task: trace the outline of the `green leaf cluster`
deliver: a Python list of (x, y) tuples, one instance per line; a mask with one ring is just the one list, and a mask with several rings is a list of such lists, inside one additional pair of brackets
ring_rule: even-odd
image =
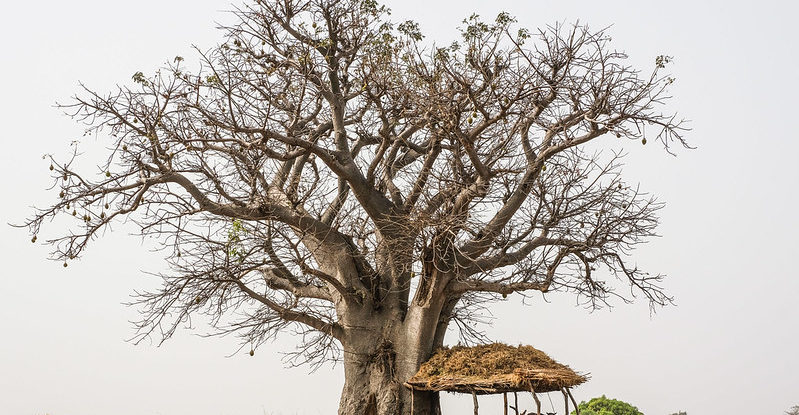
[(133, 81), (142, 85), (147, 86), (149, 85), (149, 82), (141, 71), (137, 71), (132, 77)]
[[(644, 415), (636, 407), (628, 403), (618, 400), (608, 398), (604, 395), (600, 397), (594, 398), (587, 402), (581, 402), (578, 406), (581, 415)], [(576, 410), (571, 414), (576, 415)]]
[(227, 252), (228, 256), (236, 259), (241, 263), (245, 258), (246, 254), (240, 237), (247, 232), (247, 231), (240, 219), (233, 219), (231, 226), (228, 230)]

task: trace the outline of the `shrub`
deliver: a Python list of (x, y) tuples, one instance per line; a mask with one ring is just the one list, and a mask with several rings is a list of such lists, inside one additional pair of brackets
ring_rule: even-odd
[[(628, 403), (619, 400), (606, 398), (604, 395), (600, 397), (594, 398), (587, 402), (581, 402), (578, 406), (581, 415), (644, 415), (636, 407)], [(571, 414), (576, 415), (576, 411)]]

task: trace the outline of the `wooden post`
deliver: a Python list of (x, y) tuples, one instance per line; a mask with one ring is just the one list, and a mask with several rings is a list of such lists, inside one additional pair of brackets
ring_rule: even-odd
[(477, 395), (473, 390), (472, 393), (474, 408), (474, 415), (478, 415), (479, 413), (478, 409), (479, 407), (478, 402)]
[(508, 401), (507, 392), (504, 392), (503, 395), (504, 406), (503, 415), (508, 415)]
[(569, 403), (567, 394), (565, 390), (566, 389), (561, 389), (562, 395), (563, 393), (565, 408), (565, 414), (568, 415), (569, 415)]
[(514, 391), (514, 406), (515, 414), (518, 415), (519, 415), (518, 402), (518, 395), (516, 391)]
[(541, 403), (537, 396), (534, 388), (531, 381), (530, 381), (529, 386), (530, 384), (530, 389), (537, 407), (537, 415), (541, 415)]
[(578, 406), (573, 396), (570, 392), (570, 388), (566, 388), (566, 391), (573, 404), (575, 408), (576, 415), (580, 415), (580, 411)]
[(414, 400), (415, 390), (412, 386), (411, 389), (411, 415), (415, 414), (414, 413)]

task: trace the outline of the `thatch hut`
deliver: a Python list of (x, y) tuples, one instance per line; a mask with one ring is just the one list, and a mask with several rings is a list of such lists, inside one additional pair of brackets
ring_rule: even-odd
[(445, 391), (472, 394), (475, 406), (475, 414), (478, 413), (477, 395), (502, 393), (504, 397), (504, 414), (508, 414), (508, 393), (513, 393), (517, 399), (514, 408), (518, 414), (518, 392), (531, 392), (536, 403), (538, 414), (541, 414), (541, 404), (536, 394), (557, 391), (562, 392), (565, 402), (566, 414), (569, 414), (569, 399), (576, 409), (577, 405), (569, 389), (588, 380), (587, 375), (578, 373), (567, 366), (556, 362), (545, 353), (530, 346), (511, 346), (499, 343), (471, 347), (459, 346), (440, 349), (426, 362), (421, 366), (419, 371), (405, 383), (411, 390), (432, 391)]

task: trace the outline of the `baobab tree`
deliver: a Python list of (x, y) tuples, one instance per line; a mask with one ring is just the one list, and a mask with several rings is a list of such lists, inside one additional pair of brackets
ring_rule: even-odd
[[(385, 8), (370, 0), (270, 0), (237, 8), (237, 23), (224, 28), (224, 42), (208, 50), (197, 50), (199, 64), (190, 67), (180, 56), (149, 76), (137, 71), (129, 84), (107, 94), (86, 88), (61, 108), (86, 125), (86, 134), (100, 136), (109, 152), (96, 172), (78, 170), (72, 158), (50, 158), (58, 202), (36, 212), (27, 223), (35, 241), (43, 223), (58, 215), (75, 218), (69, 231), (46, 241), (54, 246), (53, 257), (68, 266), (109, 225), (130, 219), (162, 245), (166, 260), (160, 289), (133, 297), (143, 316), (136, 326), (138, 338), (168, 339), (190, 316), (207, 315), (214, 332), (239, 334), (244, 348), (256, 347), (283, 332), (297, 335), (299, 362), (343, 361), (345, 379), (339, 414), (409, 414), (410, 393), (402, 385), (440, 345), (450, 327), (466, 341), (480, 341), (480, 332), (471, 324), (483, 306), (511, 295), (569, 292), (590, 307), (639, 296), (658, 307), (671, 301), (660, 285), (661, 277), (630, 265), (630, 250), (654, 235), (660, 203), (621, 178), (621, 153), (601, 149), (604, 143), (684, 145), (682, 121), (661, 111), (671, 79), (661, 72), (670, 59), (660, 55), (650, 73), (628, 67), (604, 31), (591, 31), (587, 26), (558, 24), (535, 32), (518, 26), (505, 12), (489, 22), (474, 16), (464, 20), (459, 41), (442, 48), (425, 40), (415, 22), (391, 23)], [(436, 394), (416, 393), (414, 414), (439, 413)]]

